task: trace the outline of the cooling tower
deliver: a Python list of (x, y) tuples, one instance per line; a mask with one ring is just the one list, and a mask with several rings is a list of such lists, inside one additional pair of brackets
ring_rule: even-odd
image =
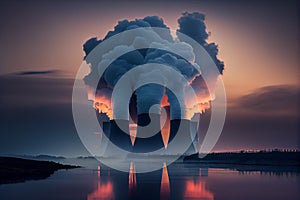
[[(160, 128), (160, 116), (161, 115), (152, 113), (146, 114), (139, 114), (138, 117), (138, 123), (137, 121), (138, 126), (142, 126), (137, 128), (137, 135), (133, 149), (133, 152), (144, 152), (142, 153), (152, 152), (161, 148), (164, 148), (164, 144), (162, 138)], [(151, 126), (147, 128), (144, 127), (151, 123)]]

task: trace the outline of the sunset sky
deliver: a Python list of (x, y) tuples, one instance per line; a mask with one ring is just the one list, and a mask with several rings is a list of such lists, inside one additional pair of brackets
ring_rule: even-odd
[[(299, 86), (300, 25), (299, 1), (269, 1), (265, 0), (249, 1), (219, 0), (221, 1), (128, 1), (49, 1), (0, 1), (0, 40), (1, 44), (0, 51), (1, 64), (0, 69), (0, 109), (1, 113), (0, 142), (0, 154), (32, 154), (79, 155), (87, 154), (78, 137), (72, 120), (71, 101), (72, 86), (75, 75), (83, 59), (84, 53), (81, 47), (88, 38), (95, 37), (101, 39), (116, 25), (119, 20), (142, 18), (149, 15), (159, 15), (172, 30), (178, 29), (177, 20), (183, 12), (200, 12), (206, 15), (206, 23), (207, 29), (211, 34), (208, 40), (217, 43), (219, 47), (219, 58), (225, 62), (225, 68), (223, 77), (228, 100), (228, 111), (224, 130), (214, 151), (249, 149), (278, 148), (299, 148)], [(30, 75), (23, 73), (29, 71), (47, 71), (42, 74), (38, 73)]]

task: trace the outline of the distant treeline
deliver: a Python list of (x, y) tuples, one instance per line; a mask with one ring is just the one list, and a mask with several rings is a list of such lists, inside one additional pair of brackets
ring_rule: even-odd
[(268, 151), (267, 150), (255, 151), (244, 151), (236, 152), (214, 153), (210, 153), (205, 156), (200, 154), (195, 154), (185, 157), (184, 160), (186, 162), (196, 162), (212, 164), (226, 164), (249, 165), (253, 165), (276, 166), (295, 166), (300, 167), (300, 152), (295, 150), (280, 150), (277, 149)]

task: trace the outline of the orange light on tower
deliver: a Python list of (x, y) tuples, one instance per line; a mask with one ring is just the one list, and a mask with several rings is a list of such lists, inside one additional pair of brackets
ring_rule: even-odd
[(135, 142), (137, 131), (137, 124), (129, 124), (130, 133), (130, 137), (132, 145), (133, 147)]
[[(161, 117), (161, 133), (165, 149), (167, 148), (170, 135), (170, 124), (169, 113), (165, 113), (166, 117), (166, 118), (165, 122)], [(161, 106), (162, 108), (166, 106), (169, 106), (168, 97), (167, 95), (164, 95), (162, 98), (161, 102)]]
[(101, 170), (100, 164), (99, 166), (98, 164), (97, 171), (98, 178), (100, 178), (100, 174)]
[(165, 149), (167, 148), (170, 135), (170, 121), (168, 118), (165, 123), (161, 129), (161, 132), (164, 145)]

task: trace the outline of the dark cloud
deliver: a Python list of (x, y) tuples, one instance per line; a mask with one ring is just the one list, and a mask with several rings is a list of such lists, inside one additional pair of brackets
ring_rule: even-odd
[[(101, 40), (95, 37), (91, 38), (85, 42), (84, 46), (83, 44), (83, 49), (86, 55), (85, 57), (99, 44), (103, 41), (111, 37), (112, 36), (127, 30), (143, 27), (153, 27), (168, 28), (164, 23), (163, 19), (158, 17), (159, 16), (148, 16), (142, 19), (138, 19), (131, 21), (125, 20), (119, 21), (117, 25), (115, 26), (113, 31), (109, 31), (106, 35), (103, 40)], [(169, 35), (163, 39), (172, 40), (172, 37)]]
[[(182, 14), (182, 15), (178, 20), (179, 28), (180, 29), (176, 30), (187, 35), (195, 40), (202, 45), (206, 44), (206, 40), (207, 40), (209, 35), (206, 31), (206, 26), (204, 20), (205, 20), (205, 16), (204, 14), (195, 12), (196, 13), (190, 13), (186, 12)], [(180, 36), (179, 37), (181, 40)]]
[[(214, 148), (214, 151), (226, 151), (248, 149), (270, 149), (274, 148), (291, 149), (300, 149), (300, 138), (299, 133), (300, 129), (299, 125), (300, 117), (298, 113), (299, 100), (298, 95), (299, 87), (291, 85), (276, 85), (257, 89), (252, 93), (229, 101), (228, 104), (224, 128), (218, 142)], [(199, 126), (200, 141), (202, 141), (209, 125), (211, 114), (208, 109), (208, 111), (201, 115), (201, 118)]]
[(243, 96), (237, 100), (237, 106), (248, 111), (257, 112), (263, 114), (269, 114), (290, 115), (298, 115), (299, 107), (299, 95), (300, 90), (299, 86), (291, 85), (275, 85), (273, 86), (269, 86), (260, 88), (251, 93), (247, 95)]
[(56, 74), (60, 72), (59, 70), (47, 70), (43, 71), (24, 71), (16, 74), (21, 76), (24, 75), (41, 75), (52, 74)]
[(224, 128), (218, 143), (215, 148), (217, 150), (227, 149), (228, 150), (251, 149), (285, 148), (300, 149), (300, 140), (299, 133), (300, 129), (299, 124), (300, 119), (299, 112), (299, 87), (292, 85), (274, 85), (265, 87), (259, 88), (251, 93), (235, 99), (229, 102), (225, 124)]
[[(220, 60), (217, 58), (218, 52), (218, 46), (214, 43), (207, 43), (206, 39), (207, 40), (209, 36), (209, 34), (206, 29), (205, 20), (205, 15), (201, 13), (196, 12), (192, 13), (185, 12), (178, 20), (179, 28), (177, 31), (182, 33), (190, 37), (196, 41), (201, 45), (202, 45), (211, 57), (217, 66), (219, 70), (219, 71), (222, 75), (224, 68), (224, 63)], [(184, 41), (184, 37), (183, 39), (178, 33), (179, 40)]]

